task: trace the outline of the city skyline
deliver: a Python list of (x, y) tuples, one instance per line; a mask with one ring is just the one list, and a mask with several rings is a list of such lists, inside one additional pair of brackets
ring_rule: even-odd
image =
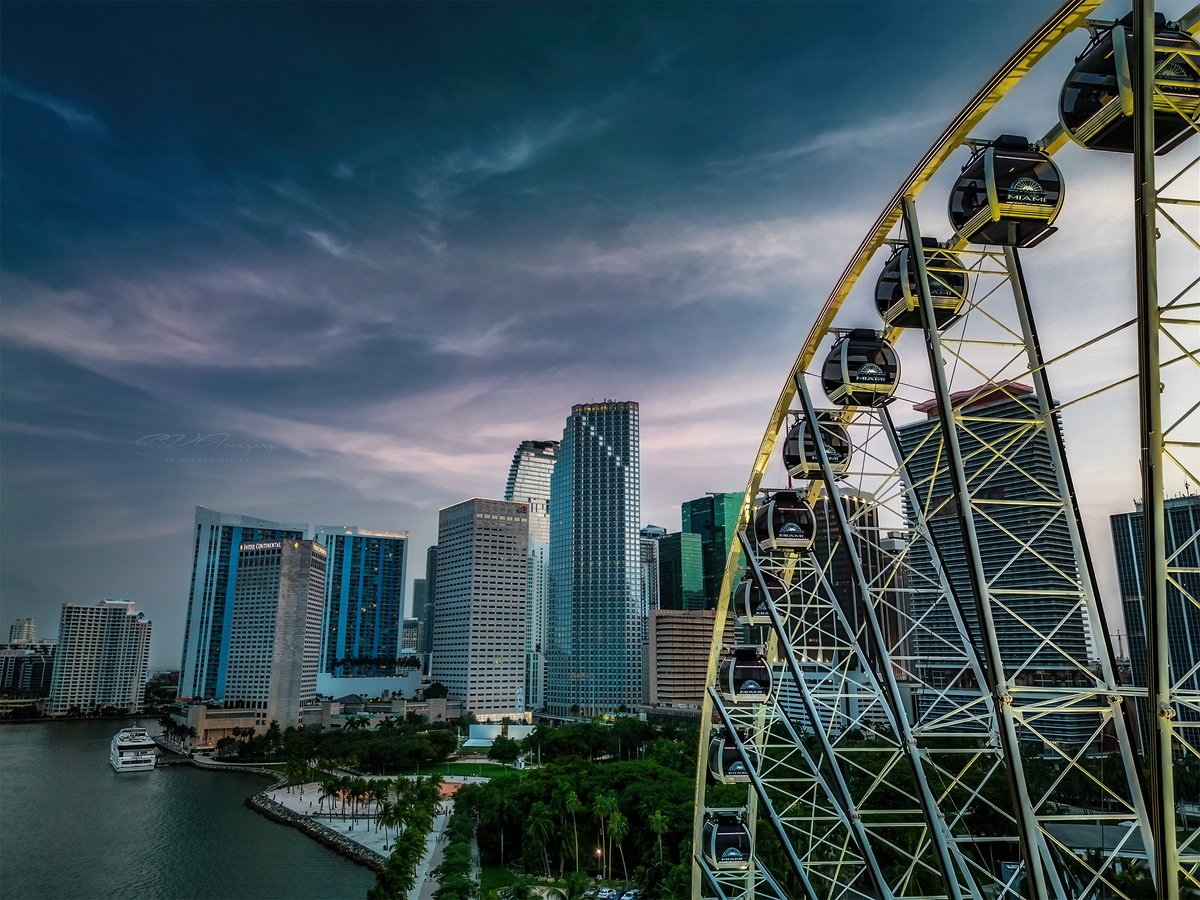
[[(677, 530), (680, 501), (743, 487), (776, 390), (832, 281), (894, 186), (974, 88), (1055, 5), (1036, 4), (523, 5), (161, 6), (134, 17), (108, 5), (7, 4), (0, 65), (5, 185), (0, 247), (6, 307), (0, 334), (4, 413), (1, 616), (54, 624), (60, 604), (127, 596), (156, 621), (152, 667), (173, 668), (185, 625), (190, 511), (196, 504), (281, 521), (346, 521), (409, 530), (415, 548), (435, 543), (437, 510), (465, 496), (499, 496), (513, 445), (530, 438), (553, 438), (569, 405), (589, 397), (638, 396), (643, 418), (643, 520)], [(1062, 216), (1098, 222), (1087, 251), (1099, 255), (1128, 235), (1127, 203), (1096, 186), (1127, 175), (1125, 161), (1062, 153), (1071, 200)], [(1102, 526), (1137, 495), (1136, 451), (1097, 440), (1099, 424), (1065, 422), (1069, 450), (1103, 448), (1109, 458), (1082, 456), (1075, 470), (1101, 504), (1085, 512)], [(1030, 261), (1038, 297), (1089, 295), (1101, 306), (1125, 272), (1049, 272)], [(851, 34), (862, 53), (891, 60), (906, 40), (946, 38), (938, 53), (904, 56), (905, 79), (879, 79), (876, 66), (830, 66)], [(1109, 556), (1098, 563), (1110, 608), (1118, 599)], [(1051, 94), (1052, 62), (1028, 86)], [(1048, 316), (1048, 332), (1068, 327), (1063, 311)], [(1061, 47), (1062, 72), (1080, 47)], [(1009, 116), (1016, 131), (1030, 118), (1019, 110)], [(1162, 4), (1169, 17), (1187, 4)]]

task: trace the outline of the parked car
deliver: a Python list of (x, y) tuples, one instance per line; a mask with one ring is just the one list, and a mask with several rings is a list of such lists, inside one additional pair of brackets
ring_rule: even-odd
[(640, 889), (632, 888), (624, 893), (621, 898), (621, 900), (642, 900), (643, 895)]
[(619, 900), (619, 894), (615, 889), (609, 888), (601, 888), (596, 895), (597, 900)]

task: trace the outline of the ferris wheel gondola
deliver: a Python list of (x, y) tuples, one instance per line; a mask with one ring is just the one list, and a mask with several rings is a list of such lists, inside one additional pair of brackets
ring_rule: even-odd
[(750, 782), (750, 768), (757, 765), (755, 752), (751, 746), (747, 746), (745, 736), (740, 734), (743, 745), (750, 756), (750, 763), (747, 765), (747, 758), (739, 749), (728, 730), (721, 729), (711, 738), (709, 746), (709, 771), (715, 781), (725, 784), (746, 783)]
[(791, 490), (781, 490), (769, 495), (754, 512), (751, 528), (753, 542), (757, 550), (764, 552), (783, 550), (803, 550), (811, 546), (815, 536), (816, 524), (812, 506), (801, 492)]
[[(789, 477), (805, 479), (819, 477), (821, 468), (817, 445), (817, 432), (805, 416), (799, 416), (793, 423), (783, 443), (783, 462)], [(846, 426), (842, 423), (839, 412), (832, 410), (821, 410), (817, 412), (816, 420), (831, 468), (836, 477), (848, 472), (852, 457), (852, 446)]]
[(879, 407), (889, 403), (900, 381), (900, 361), (894, 347), (878, 333), (870, 329), (853, 329), (840, 336), (829, 352), (822, 370), (822, 381), (825, 392), (830, 401), (845, 406)]
[(775, 606), (778, 615), (783, 618), (787, 612), (778, 605), (786, 590), (782, 581), (771, 572), (762, 572), (762, 578), (767, 587), (767, 593), (761, 589), (757, 579), (747, 576), (738, 584), (731, 599), (732, 613), (739, 625), (764, 626), (772, 624), (770, 612), (771, 606)]
[(1013, 135), (1002, 135), (994, 140), (977, 145), (953, 188), (949, 202), (949, 219), (959, 236), (968, 243), (1023, 247), (1036, 245), (1053, 233), (1052, 225), (1062, 205), (1064, 197), (1062, 177), (1056, 165), (1045, 152), (1036, 148), (1027, 138)]
[(760, 645), (736, 646), (731, 654), (723, 659), (720, 666), (719, 691), (724, 700), (731, 704), (762, 703), (771, 693), (773, 680), (771, 667), (764, 656)]
[(702, 834), (702, 852), (711, 866), (718, 870), (745, 870), (749, 867), (753, 852), (753, 840), (746, 822), (746, 811), (742, 809), (706, 810), (706, 821)]
[[(1132, 14), (1098, 31), (1076, 62), (1062, 89), (1059, 108), (1061, 123), (1072, 139), (1088, 149), (1132, 153), (1134, 148), (1133, 87), (1130, 69), (1132, 19)], [(1194, 133), (1200, 112), (1200, 45), (1190, 34), (1167, 22), (1163, 14), (1155, 14), (1155, 92), (1153, 102), (1155, 153), (1163, 156)]]
[[(887, 325), (894, 328), (919, 328), (922, 324), (920, 308), (917, 266), (909, 246), (903, 245), (896, 250), (886, 264), (877, 281), (875, 296), (877, 309)], [(925, 262), (936, 327), (944, 328), (956, 319), (966, 300), (969, 284), (967, 272), (956, 254), (941, 248), (939, 242), (932, 238), (922, 238), (922, 246), (926, 256)]]

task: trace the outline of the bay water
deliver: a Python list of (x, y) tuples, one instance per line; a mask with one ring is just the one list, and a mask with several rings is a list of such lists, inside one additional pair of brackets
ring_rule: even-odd
[[(249, 774), (203, 771), (188, 765), (160, 767), (151, 772), (117, 774), (108, 763), (110, 740), (119, 728), (134, 721), (92, 720), (0, 725), (0, 897), (4, 900), (192, 900), (362, 900), (375, 879), (373, 873), (324, 847), (293, 828), (270, 821), (244, 805), (245, 798), (271, 784), (266, 778)], [(141, 723), (156, 731), (156, 723), (146, 720)]]

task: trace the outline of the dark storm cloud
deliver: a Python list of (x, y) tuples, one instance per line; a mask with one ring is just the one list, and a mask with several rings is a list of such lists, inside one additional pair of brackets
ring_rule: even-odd
[[(608, 396), (642, 401), (646, 518), (677, 528), (680, 500), (741, 485), (779, 379), (833, 278), (886, 196), (959, 104), (1048, 9), (970, 4), (118, 4), (6, 4), (2, 46), (2, 170), (4, 550), (4, 616), (33, 615), (51, 633), (60, 602), (126, 593), (156, 618), (155, 665), (171, 664), (180, 640), (193, 505), (299, 521), (342, 521), (413, 532), (415, 570), (434, 535), (437, 509), (471, 495), (499, 495), (513, 446), (523, 438), (556, 438), (571, 403)], [(954, 37), (958, 49), (938, 53), (928, 36)]]

